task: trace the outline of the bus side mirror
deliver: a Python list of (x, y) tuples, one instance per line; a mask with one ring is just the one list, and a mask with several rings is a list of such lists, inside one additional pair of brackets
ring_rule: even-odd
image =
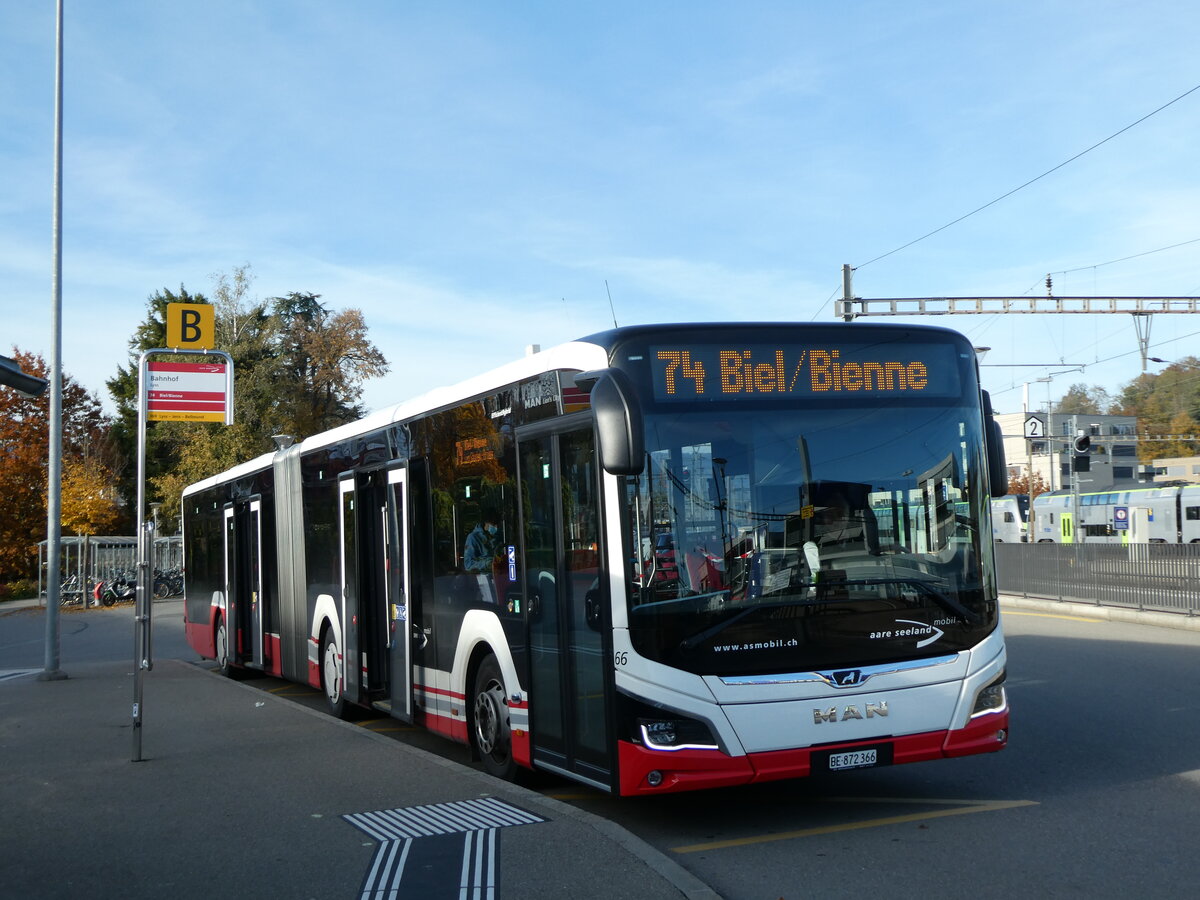
[(991, 496), (996, 497), (1008, 495), (1008, 475), (1001, 427), (994, 417), (990, 396), (987, 391), (982, 391), (985, 431), (985, 444)]
[(643, 471), (645, 451), (644, 425), (640, 405), (631, 380), (622, 370), (606, 369), (576, 374), (574, 383), (581, 389), (590, 392), (591, 405), (595, 415), (599, 440), (599, 459), (604, 470), (615, 475), (637, 475)]

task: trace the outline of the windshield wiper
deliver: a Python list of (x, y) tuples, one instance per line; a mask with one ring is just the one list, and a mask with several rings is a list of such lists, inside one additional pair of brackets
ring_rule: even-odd
[(836, 584), (857, 585), (877, 585), (890, 584), (913, 585), (926, 593), (943, 609), (964, 619), (968, 624), (977, 625), (983, 623), (983, 617), (963, 604), (951, 595), (939, 589), (937, 582), (913, 577), (907, 578), (876, 578), (856, 579), (836, 582)]

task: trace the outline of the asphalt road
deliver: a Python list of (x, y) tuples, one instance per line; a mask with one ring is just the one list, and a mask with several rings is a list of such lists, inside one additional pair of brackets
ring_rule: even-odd
[[(690, 870), (729, 900), (776, 900), (782, 898), (1077, 897), (1097, 898), (1194, 897), (1200, 880), (1200, 855), (1192, 850), (1200, 825), (1200, 696), (1197, 692), (1200, 633), (1006, 608), (1003, 619), (1009, 643), (1009, 693), (1012, 710), (1010, 747), (1000, 754), (848, 773), (818, 779), (641, 800), (617, 800), (555, 778), (534, 775), (528, 786), (618, 822)], [(62, 667), (69, 672), (71, 659), (133, 646), (130, 610), (80, 612), (63, 616)], [(0, 656), (5, 667), (42, 662), (41, 615), (0, 613)], [(364, 712), (357, 724), (465, 763), (465, 749)], [(155, 654), (196, 659), (183, 641), (177, 609), (156, 603)], [(263, 677), (249, 683), (309, 706), (324, 702), (314, 691)]]

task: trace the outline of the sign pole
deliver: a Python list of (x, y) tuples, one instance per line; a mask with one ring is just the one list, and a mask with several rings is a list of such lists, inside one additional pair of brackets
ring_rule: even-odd
[[(134, 695), (132, 708), (133, 762), (142, 762), (143, 689), (144, 673), (152, 669), (152, 623), (151, 618), (153, 574), (148, 551), (154, 537), (148, 537), (145, 498), (146, 466), (146, 434), (149, 412), (148, 357), (155, 354), (180, 354), (223, 357), (227, 367), (224, 373), (225, 395), (221, 410), (226, 426), (233, 423), (233, 359), (227, 352), (212, 350), (181, 350), (177, 348), (156, 348), (143, 351), (139, 359), (138, 398), (137, 484), (136, 499), (137, 571), (135, 598), (134, 636)], [(176, 418), (185, 421), (197, 421), (195, 413), (166, 411), (155, 413), (155, 420)], [(182, 406), (185, 410), (189, 404), (183, 402)]]

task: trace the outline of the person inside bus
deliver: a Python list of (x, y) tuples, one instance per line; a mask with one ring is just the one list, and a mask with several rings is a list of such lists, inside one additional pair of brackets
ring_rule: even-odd
[(499, 517), (492, 509), (484, 509), (480, 521), (467, 536), (464, 546), (463, 559), (464, 570), (469, 574), (475, 576), (482, 602), (495, 604), (496, 600), (495, 586), (493, 579), (493, 566), (499, 551), (498, 521)]

